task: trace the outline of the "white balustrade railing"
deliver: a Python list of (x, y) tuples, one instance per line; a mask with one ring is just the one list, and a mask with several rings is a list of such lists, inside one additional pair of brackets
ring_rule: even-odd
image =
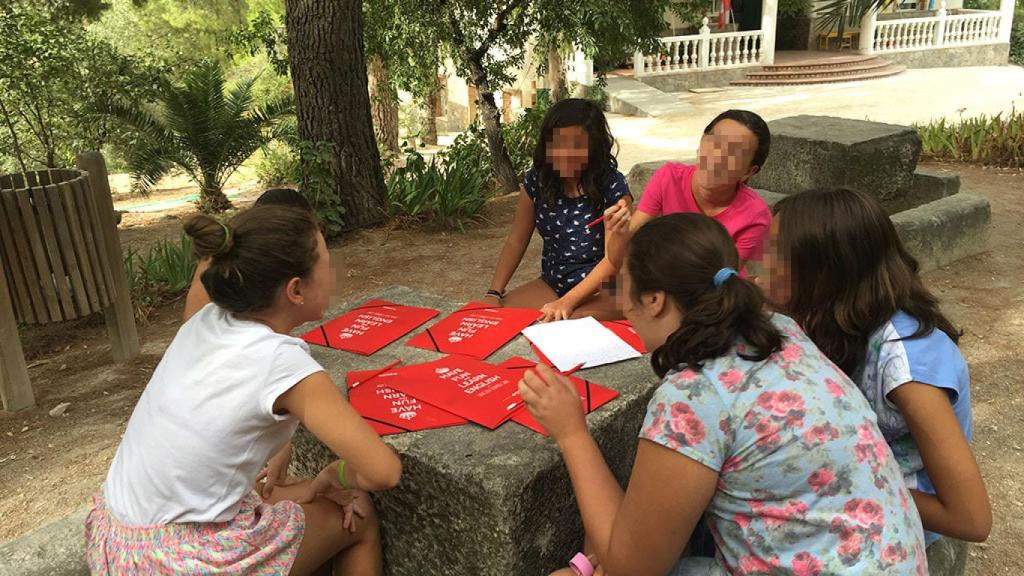
[(762, 30), (711, 34), (706, 17), (699, 34), (661, 38), (661, 50), (656, 54), (644, 54), (637, 52), (634, 57), (634, 76), (644, 76), (700, 70), (754, 66), (760, 65), (764, 54)]
[(874, 52), (888, 52), (904, 50), (919, 50), (935, 47), (939, 44), (938, 31), (941, 19), (937, 17), (882, 21), (877, 23), (874, 38)]
[(1001, 18), (1001, 14), (997, 12), (989, 12), (978, 14), (965, 14), (949, 16), (946, 21), (943, 45), (965, 45), (994, 43), (998, 41), (999, 29)]
[[(957, 46), (992, 44), (1000, 41), (1000, 33), (1003, 15), (999, 12), (989, 11), (977, 11), (970, 13), (948, 16), (945, 2), (942, 2), (938, 15), (934, 17), (862, 22), (861, 33), (870, 35), (861, 42), (861, 49), (870, 53), (879, 53), (923, 50)], [(873, 20), (874, 16), (870, 15), (865, 19)]]

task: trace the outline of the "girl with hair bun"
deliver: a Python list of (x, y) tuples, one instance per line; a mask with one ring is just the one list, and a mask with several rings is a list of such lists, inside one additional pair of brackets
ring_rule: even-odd
[[(596, 564), (600, 573), (616, 576), (707, 574), (927, 574), (922, 528), (898, 466), (877, 427), (874, 413), (852, 382), (825, 357), (790, 318), (766, 312), (760, 290), (736, 273), (740, 255), (724, 226), (700, 214), (677, 214), (652, 220), (636, 232), (627, 250), (619, 284), (622, 309), (651, 351), (653, 371), (662, 379), (649, 402), (627, 490), (623, 492), (589, 433), (576, 387), (565, 377), (542, 365), (526, 374), (519, 388), (528, 408), (557, 443), (569, 471), (592, 556), (578, 555), (562, 574), (585, 573)], [(702, 515), (715, 539), (715, 558), (682, 557)]]
[[(239, 213), (225, 225), (207, 216), (196, 216), (185, 224), (198, 256), (209, 260), (200, 280), (211, 301), (184, 323), (165, 353), (134, 410), (103, 487), (87, 519), (88, 561), (93, 574), (311, 574), (330, 562), (335, 574), (381, 574), (380, 535), (368, 491), (389, 489), (398, 483), (402, 468), (397, 457), (355, 411), (300, 339), (288, 335), (297, 325), (321, 319), (334, 283), (329, 254), (314, 217), (308, 210), (279, 206), (259, 206)], [(300, 422), (339, 457), (312, 480), (287, 482), (291, 437)]]

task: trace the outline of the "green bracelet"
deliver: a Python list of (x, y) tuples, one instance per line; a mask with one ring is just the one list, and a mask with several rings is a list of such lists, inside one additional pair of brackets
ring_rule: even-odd
[(338, 466), (338, 476), (339, 482), (341, 486), (344, 490), (348, 490), (349, 487), (345, 478), (345, 461), (340, 458)]

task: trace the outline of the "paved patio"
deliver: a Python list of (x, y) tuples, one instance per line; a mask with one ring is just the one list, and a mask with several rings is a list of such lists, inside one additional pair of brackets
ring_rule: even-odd
[(619, 143), (619, 170), (625, 173), (637, 162), (694, 157), (704, 126), (720, 112), (730, 108), (754, 110), (768, 120), (799, 114), (827, 115), (900, 124), (924, 123), (942, 117), (953, 120), (959, 117), (986, 114), (1007, 113), (1014, 108), (1024, 109), (1024, 68), (1008, 66), (963, 68), (913, 69), (894, 77), (863, 82), (809, 86), (783, 87), (729, 87), (715, 93), (696, 94), (687, 92), (678, 94), (688, 111), (654, 118), (608, 115), (612, 130)]

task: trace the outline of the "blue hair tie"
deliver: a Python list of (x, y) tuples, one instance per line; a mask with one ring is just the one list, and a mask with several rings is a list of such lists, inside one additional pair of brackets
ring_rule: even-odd
[(714, 276), (713, 281), (715, 287), (718, 288), (722, 286), (722, 285), (729, 277), (738, 275), (737, 271), (730, 267), (724, 267), (717, 272)]

